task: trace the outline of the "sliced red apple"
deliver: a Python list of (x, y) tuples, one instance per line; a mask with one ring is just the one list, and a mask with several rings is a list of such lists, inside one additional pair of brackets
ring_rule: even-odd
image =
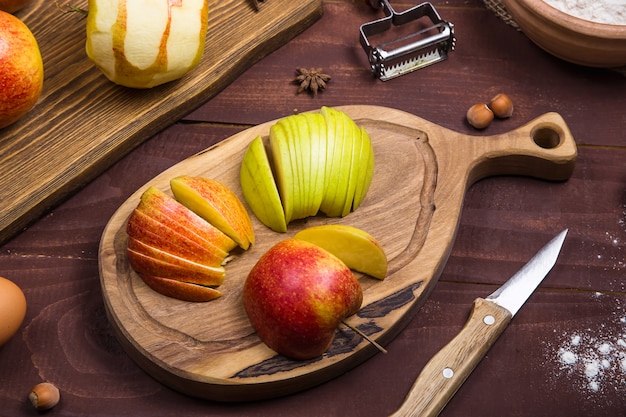
[(223, 262), (228, 253), (222, 249), (217, 247), (203, 239), (195, 240), (183, 235), (139, 211), (135, 209), (129, 218), (127, 225), (127, 234), (153, 247), (159, 247), (168, 252), (204, 264), (214, 266), (220, 266)]
[(225, 276), (225, 271), (223, 267), (213, 267), (201, 266), (197, 264), (185, 262), (172, 261), (177, 263), (168, 262), (165, 258), (157, 258), (132, 248), (127, 247), (127, 257), (132, 268), (138, 273), (158, 276), (175, 279), (186, 282), (190, 282), (203, 285), (212, 286), (218, 286), (222, 284)]
[(189, 176), (181, 176), (171, 180), (170, 185), (175, 197), (178, 201), (227, 235), (246, 251), (255, 240), (254, 230), (247, 211), (237, 196), (230, 189), (220, 182), (209, 178)]
[(180, 281), (173, 279), (144, 274), (141, 274), (140, 277), (147, 285), (155, 291), (169, 297), (175, 298), (183, 301), (196, 302), (205, 302), (213, 300), (220, 297), (222, 293), (214, 288)]
[(226, 252), (228, 252), (237, 246), (236, 242), (221, 231), (167, 194), (154, 187), (150, 187), (143, 194), (137, 209), (158, 221), (183, 234), (191, 236), (193, 234), (199, 236), (208, 243), (210, 243)]

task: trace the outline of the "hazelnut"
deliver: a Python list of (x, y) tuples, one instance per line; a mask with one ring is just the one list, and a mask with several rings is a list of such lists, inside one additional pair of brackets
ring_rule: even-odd
[(510, 117), (513, 113), (514, 107), (512, 101), (508, 95), (500, 93), (493, 97), (489, 103), (488, 106), (493, 112), (496, 117), (501, 118), (506, 118)]
[(472, 106), (468, 109), (466, 116), (467, 119), (470, 124), (477, 129), (484, 129), (492, 122), (494, 118), (494, 114), (490, 108), (484, 103), (480, 103)]
[(34, 386), (28, 396), (28, 398), (32, 404), (36, 409), (41, 411), (50, 409), (57, 405), (60, 399), (60, 395), (59, 391), (57, 387), (50, 383), (44, 382), (46, 383), (41, 383)]

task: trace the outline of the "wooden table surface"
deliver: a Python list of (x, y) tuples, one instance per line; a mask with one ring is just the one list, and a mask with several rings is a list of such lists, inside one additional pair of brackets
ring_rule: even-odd
[[(626, 416), (626, 232), (626, 78), (623, 72), (583, 68), (558, 60), (539, 49), (522, 34), (499, 19), (478, 0), (432, 1), (443, 18), (456, 24), (457, 45), (448, 60), (385, 83), (372, 79), (358, 40), (359, 24), (381, 17), (363, 1), (325, 1), (323, 18), (302, 34), (256, 64), (214, 98), (172, 126), (146, 141), (94, 180), (0, 248), (0, 275), (11, 279), (23, 288), (29, 305), (25, 321), (17, 335), (0, 349), (0, 417), (39, 415), (25, 399), (31, 387), (41, 381), (51, 381), (61, 389), (61, 402), (48, 416), (387, 416), (399, 406), (426, 361), (462, 328), (474, 298), (487, 295), (525, 263), (546, 242), (564, 228), (571, 230), (555, 268), (443, 411), (441, 416)], [(123, 351), (106, 318), (99, 281), (97, 252), (100, 236), (109, 218), (132, 192), (166, 168), (246, 128), (299, 111), (346, 104), (374, 104), (401, 109), (448, 128), (470, 134), (486, 135), (511, 130), (545, 112), (556, 111), (565, 118), (579, 146), (579, 158), (571, 180), (554, 183), (523, 177), (485, 178), (468, 190), (452, 254), (434, 291), (403, 332), (387, 346), (389, 354), (376, 356), (342, 376), (302, 393), (262, 402), (227, 404), (194, 399), (169, 389), (144, 373)], [(508, 93), (517, 105), (512, 119), (495, 122), (484, 132), (475, 132), (464, 120), (466, 109), (475, 102), (487, 100), (500, 91)], [(296, 94), (297, 86), (291, 83), (296, 67), (323, 67), (332, 77), (327, 90), (316, 96)], [(418, 1), (393, 4), (401, 11)]]

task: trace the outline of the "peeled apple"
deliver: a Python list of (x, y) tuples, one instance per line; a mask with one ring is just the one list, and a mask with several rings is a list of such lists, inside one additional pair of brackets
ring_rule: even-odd
[(250, 143), (244, 155), (240, 171), (240, 182), (243, 195), (254, 214), (264, 224), (276, 232), (285, 232), (290, 221), (316, 215), (319, 211), (330, 217), (343, 217), (357, 209), (365, 197), (372, 181), (374, 169), (374, 153), (370, 138), (364, 128), (359, 126), (344, 112), (328, 107), (322, 107), (319, 112), (304, 113), (285, 117), (271, 126), (267, 143), (259, 136)]
[(181, 78), (198, 64), (203, 56), (208, 20), (208, 0), (89, 0), (89, 9), (86, 26), (87, 34), (86, 49), (87, 55), (109, 80), (123, 86), (135, 88), (149, 88)]

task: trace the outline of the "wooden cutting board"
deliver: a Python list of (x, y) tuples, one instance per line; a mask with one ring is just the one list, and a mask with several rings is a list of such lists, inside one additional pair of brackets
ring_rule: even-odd
[[(67, 195), (88, 182), (143, 141), (178, 120), (219, 92), (255, 62), (281, 46), (316, 21), (323, 13), (321, 0), (267, 0), (260, 4), (259, 12), (254, 11), (252, 0), (209, 0), (209, 24), (204, 58), (199, 66), (181, 80), (147, 90), (136, 90), (117, 86), (106, 79), (85, 55), (85, 17), (78, 13), (62, 13), (54, 0), (33, 0), (32, 4), (18, 14), (37, 38), (44, 62), (45, 79), (42, 95), (37, 105), (20, 122), (0, 131), (0, 244), (6, 241)], [(87, 8), (87, 0), (69, 1), (72, 6)], [(67, 0), (59, 0), (59, 5), (68, 5)]]
[(274, 233), (253, 218), (257, 242), (248, 252), (236, 252), (234, 260), (227, 264), (222, 298), (206, 303), (188, 303), (163, 296), (149, 289), (130, 268), (125, 253), (127, 241), (126, 221), (147, 186), (155, 186), (171, 194), (168, 180), (182, 174), (212, 177), (228, 185), (242, 198), (238, 179), (240, 164), (248, 143), (258, 135), (267, 137), (271, 121), (242, 132), (166, 170), (132, 195), (111, 218), (103, 234), (99, 254), (101, 283), (108, 316), (121, 342), (132, 358), (151, 375), (168, 386), (190, 395), (220, 401), (246, 401), (285, 395), (319, 384), (350, 369), (379, 351), (347, 328), (340, 328), (331, 349), (322, 357), (304, 362), (290, 360), (276, 354), (260, 341), (249, 323), (242, 305), (242, 286), (250, 269), (269, 247), (305, 227), (328, 223), (348, 224), (367, 230), (381, 242), (389, 259), (389, 275), (383, 282), (363, 275), (359, 278), (364, 290), (363, 308), (347, 321), (383, 345), (395, 337), (425, 301), (441, 273), (453, 244), (463, 200), (468, 186), (482, 178), (499, 174), (526, 175), (548, 180), (566, 180), (573, 170), (578, 149), (568, 128), (558, 113), (548, 113), (511, 132), (494, 136), (469, 136), (448, 130), (406, 112), (375, 106), (338, 106), (367, 129), (373, 141), (376, 165), (372, 185), (365, 200), (358, 210), (341, 219), (331, 219), (321, 216), (291, 223), (286, 234)]

